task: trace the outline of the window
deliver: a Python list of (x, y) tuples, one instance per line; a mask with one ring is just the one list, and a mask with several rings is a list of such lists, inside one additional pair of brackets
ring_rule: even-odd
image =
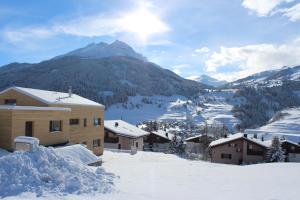
[(136, 148), (138, 148), (138, 142), (136, 142)]
[(79, 123), (79, 119), (70, 119), (69, 124), (72, 125), (78, 125)]
[(87, 145), (87, 142), (85, 141), (83, 141), (82, 144)]
[(93, 141), (93, 147), (100, 147), (101, 145), (101, 140), (100, 139), (96, 139), (94, 140)]
[(62, 121), (60, 120), (52, 120), (51, 122), (50, 120), (49, 127), (49, 132), (63, 131), (62, 130)]
[(3, 102), (7, 105), (16, 105), (16, 99), (5, 99), (5, 102)]
[(84, 127), (87, 127), (87, 120), (88, 119), (84, 118)]
[(94, 118), (94, 126), (101, 126), (101, 118)]
[(223, 159), (231, 159), (232, 155), (230, 154), (223, 154), (222, 152), (221, 157)]
[(105, 138), (109, 138), (109, 134), (108, 131), (105, 131)]

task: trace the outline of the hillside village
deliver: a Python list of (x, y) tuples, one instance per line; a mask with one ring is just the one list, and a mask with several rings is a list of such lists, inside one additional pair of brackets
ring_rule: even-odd
[[(179, 120), (175, 121), (148, 121), (138, 124), (132, 124), (121, 119), (105, 120), (105, 110), (103, 105), (73, 93), (71, 87), (67, 93), (19, 87), (11, 87), (0, 92), (0, 129), (1, 133), (0, 148), (0, 162), (4, 167), (0, 173), (0, 179), (5, 189), (0, 190), (0, 196), (3, 198), (30, 192), (40, 197), (50, 192), (58, 186), (61, 193), (74, 194), (74, 192), (87, 193), (95, 189), (101, 194), (110, 193), (114, 194), (115, 188), (113, 182), (118, 181), (117, 174), (113, 175), (103, 170), (101, 166), (109, 166), (113, 159), (123, 161), (125, 154), (129, 160), (142, 157), (154, 159), (173, 159), (174, 164), (179, 163), (183, 160), (198, 162), (208, 165), (217, 166), (213, 163), (237, 165), (245, 166), (260, 163), (259, 167), (271, 162), (300, 162), (300, 144), (296, 141), (300, 138), (294, 133), (283, 131), (290, 129), (277, 129), (281, 132), (268, 132), (266, 128), (250, 129), (242, 133), (236, 133), (237, 130), (221, 121), (210, 123), (216, 119), (208, 119), (205, 123), (195, 124), (192, 116), (188, 113)], [(32, 179), (23, 179), (19, 180), (22, 187), (17, 190), (10, 180), (5, 179), (3, 175), (7, 173), (14, 177), (13, 172), (22, 177), (25, 169), (37, 174), (42, 173), (40, 177), (33, 180), (43, 188), (38, 189), (30, 183)], [(59, 183), (53, 182), (60, 171), (52, 172), (56, 167), (72, 172), (76, 167), (76, 172), (73, 176), (66, 175), (66, 179)], [(290, 114), (283, 114), (274, 117), (270, 124), (289, 119)], [(17, 172), (7, 170), (15, 165), (21, 161), (25, 163), (15, 169), (22, 168)], [(295, 117), (299, 114), (298, 109), (291, 109), (287, 111)], [(29, 168), (24, 159), (29, 159), (34, 164)], [(59, 166), (58, 159), (64, 160), (65, 164)], [(87, 170), (89, 174), (78, 175), (83, 170)], [(178, 161), (174, 160), (171, 155), (178, 156)], [(39, 163), (40, 159), (46, 159), (44, 164)], [(86, 181), (90, 183), (83, 187)], [(26, 198), (22, 194), (19, 198)], [(296, 134), (299, 129), (295, 127)]]

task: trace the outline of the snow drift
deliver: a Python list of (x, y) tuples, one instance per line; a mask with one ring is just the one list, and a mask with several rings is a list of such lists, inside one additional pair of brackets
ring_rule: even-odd
[(40, 196), (47, 192), (58, 194), (68, 194), (72, 193), (74, 194), (95, 192), (104, 193), (112, 192), (114, 189), (113, 181), (115, 177), (112, 173), (106, 173), (104, 169), (100, 167), (96, 168), (88, 166), (84, 164), (71, 159), (67, 159), (57, 154), (53, 148), (39, 147), (35, 152), (16, 152), (0, 157), (0, 197), (16, 195), (23, 192), (29, 192), (36, 193), (37, 196)]

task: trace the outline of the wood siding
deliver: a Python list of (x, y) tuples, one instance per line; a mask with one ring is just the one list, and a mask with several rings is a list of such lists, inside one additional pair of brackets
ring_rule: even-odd
[(0, 94), (0, 105), (5, 105), (5, 99), (16, 99), (17, 103), (15, 104), (18, 106), (41, 106), (43, 107), (48, 106), (48, 105), (29, 96), (23, 94), (14, 90), (10, 90), (4, 93)]
[[(104, 147), (104, 107), (75, 105), (59, 105), (53, 104), (49, 105), (39, 101), (31, 97), (18, 92), (14, 90), (10, 90), (0, 95), (0, 105), (5, 105), (5, 99), (16, 99), (16, 106), (56, 107), (71, 108), (71, 112), (67, 111), (24, 110), (0, 110), (0, 148), (4, 148), (9, 150), (13, 150), (13, 140), (16, 136), (25, 135), (25, 125), (26, 121), (33, 121), (33, 136), (38, 138), (40, 140), (40, 144), (45, 145), (51, 145), (68, 142), (76, 144), (79, 143), (85, 143), (88, 149), (92, 150), (97, 155), (102, 155)], [(49, 126), (50, 120), (62, 120), (62, 131), (50, 133), (49, 130)], [(73, 118), (79, 119), (79, 124), (70, 126), (68, 121)], [(97, 126), (94, 126), (94, 118), (101, 118), (101, 125)], [(100, 138), (100, 147), (93, 147), (93, 140), (96, 140)], [(84, 120), (85, 118), (88, 126), (84, 127)]]

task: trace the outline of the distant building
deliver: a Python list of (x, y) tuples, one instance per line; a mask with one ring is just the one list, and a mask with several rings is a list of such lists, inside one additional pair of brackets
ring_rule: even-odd
[(0, 147), (9, 150), (13, 150), (14, 146), (14, 138), (21, 136), (35, 137), (39, 139), (41, 145), (50, 146), (55, 146), (69, 143), (74, 144), (81, 143), (86, 145), (88, 149), (92, 150), (95, 154), (100, 155), (103, 153), (103, 147), (104, 129), (103, 124), (104, 110), (104, 106), (95, 102), (72, 93), (71, 89), (66, 93), (18, 87), (12, 87), (0, 92)]
[(300, 145), (291, 141), (287, 140), (282, 140), (281, 143), (282, 149), (284, 150), (286, 158), (286, 162), (300, 162)]
[(132, 148), (136, 148), (138, 150), (142, 151), (144, 146), (143, 137), (149, 134), (149, 133), (137, 127), (122, 120), (105, 120), (104, 125), (105, 129), (104, 144), (105, 148), (112, 149), (128, 150), (132, 150)]
[(235, 164), (246, 164), (259, 163), (264, 162), (265, 156), (265, 152), (266, 154), (269, 144), (265, 142), (258, 139), (248, 137), (247, 134), (237, 133), (238, 134), (231, 135), (214, 141), (210, 143), (209, 147), (211, 148), (211, 161), (216, 163)]
[(169, 149), (170, 142), (172, 141), (172, 138), (174, 135), (165, 131), (161, 130), (156, 130), (158, 131), (153, 131), (148, 135), (144, 136), (144, 149), (146, 150), (158, 152), (167, 152)]
[(202, 135), (198, 135), (190, 137), (186, 139), (185, 140), (186, 144), (186, 148), (187, 152), (199, 154), (204, 154), (206, 149), (208, 146), (214, 139), (213, 137), (205, 134), (200, 134)]

